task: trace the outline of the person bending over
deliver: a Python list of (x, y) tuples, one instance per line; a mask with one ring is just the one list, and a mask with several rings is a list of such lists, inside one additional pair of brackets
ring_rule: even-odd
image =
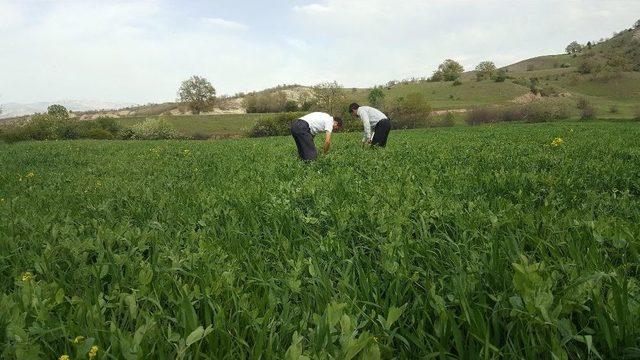
[(353, 117), (360, 118), (363, 123), (364, 130), (362, 142), (363, 142), (363, 146), (369, 145), (374, 146), (385, 147), (387, 143), (388, 138), (391, 128), (391, 123), (387, 116), (379, 110), (375, 108), (367, 106), (360, 106), (356, 103), (352, 103), (349, 107), (349, 111)]
[(324, 155), (329, 152), (331, 144), (331, 136), (333, 131), (339, 131), (342, 127), (343, 123), (341, 118), (332, 116), (326, 113), (320, 112), (316, 112), (305, 115), (291, 124), (291, 133), (295, 141), (298, 151), (299, 157), (303, 160), (308, 162), (317, 159), (317, 150), (314, 141), (314, 136), (319, 133), (325, 132), (325, 141), (323, 149)]

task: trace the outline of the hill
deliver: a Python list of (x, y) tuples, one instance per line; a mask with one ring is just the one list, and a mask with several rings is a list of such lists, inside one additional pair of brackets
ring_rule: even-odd
[[(436, 111), (443, 112), (449, 110), (463, 111), (478, 106), (501, 105), (539, 100), (540, 96), (533, 96), (531, 90), (533, 81), (544, 96), (565, 97), (575, 102), (583, 98), (594, 105), (601, 117), (632, 117), (640, 102), (640, 28), (625, 30), (606, 40), (590, 42), (582, 47), (580, 51), (573, 54), (562, 54), (534, 57), (503, 67), (507, 74), (507, 80), (499, 83), (490, 80), (476, 81), (475, 71), (464, 72), (457, 87), (451, 82), (429, 82), (425, 80), (392, 81), (382, 88), (387, 106), (411, 93), (421, 93)], [(82, 120), (89, 120), (104, 116), (136, 122), (135, 118), (154, 116), (184, 117), (183, 121), (195, 121), (203, 124), (207, 121), (215, 121), (215, 115), (238, 115), (247, 113), (247, 99), (258, 97), (281, 96), (280, 101), (292, 101), (299, 104), (313, 96), (310, 87), (299, 85), (283, 85), (247, 94), (243, 93), (218, 99), (215, 108), (200, 115), (207, 116), (199, 121), (183, 103), (167, 103), (125, 107), (116, 110), (78, 111), (71, 115)], [(366, 88), (345, 89), (348, 100), (366, 103), (370, 89)], [(205, 131), (216, 126), (206, 125), (201, 129)], [(252, 122), (243, 122), (242, 128)]]

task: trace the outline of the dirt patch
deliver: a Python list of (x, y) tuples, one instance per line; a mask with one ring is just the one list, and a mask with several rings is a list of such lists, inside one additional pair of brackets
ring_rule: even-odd
[(530, 92), (526, 94), (525, 94), (514, 99), (511, 102), (518, 104), (528, 104), (541, 99), (543, 97), (542, 96), (534, 94)]
[(452, 109), (448, 110), (440, 110), (432, 111), (431, 114), (434, 115), (438, 116), (439, 115), (444, 115), (448, 113), (464, 113), (468, 112), (468, 109)]

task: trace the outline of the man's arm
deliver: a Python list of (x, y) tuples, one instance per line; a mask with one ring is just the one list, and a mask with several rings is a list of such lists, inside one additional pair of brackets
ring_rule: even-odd
[(363, 123), (364, 132), (363, 135), (363, 144), (366, 144), (370, 142), (371, 138), (371, 133), (372, 135), (371, 129), (369, 115), (366, 111), (362, 111), (359, 115)]
[(324, 152), (325, 155), (329, 152), (331, 143), (331, 137), (332, 133), (327, 131), (325, 137)]

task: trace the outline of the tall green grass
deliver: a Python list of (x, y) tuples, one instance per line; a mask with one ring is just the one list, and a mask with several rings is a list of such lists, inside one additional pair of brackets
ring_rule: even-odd
[(139, 359), (276, 358), (299, 359), (479, 358), (568, 359), (637, 357), (640, 352), (639, 236), (640, 232), (640, 128), (636, 123), (558, 123), (539, 125), (506, 125), (392, 132), (388, 148), (369, 151), (358, 148), (359, 134), (336, 135), (332, 154), (306, 166), (296, 159), (294, 142), (290, 137), (211, 142), (177, 141), (133, 142), (85, 141), (0, 145), (0, 277), (0, 352), (3, 358), (87, 358), (90, 346), (99, 346), (98, 358)]

